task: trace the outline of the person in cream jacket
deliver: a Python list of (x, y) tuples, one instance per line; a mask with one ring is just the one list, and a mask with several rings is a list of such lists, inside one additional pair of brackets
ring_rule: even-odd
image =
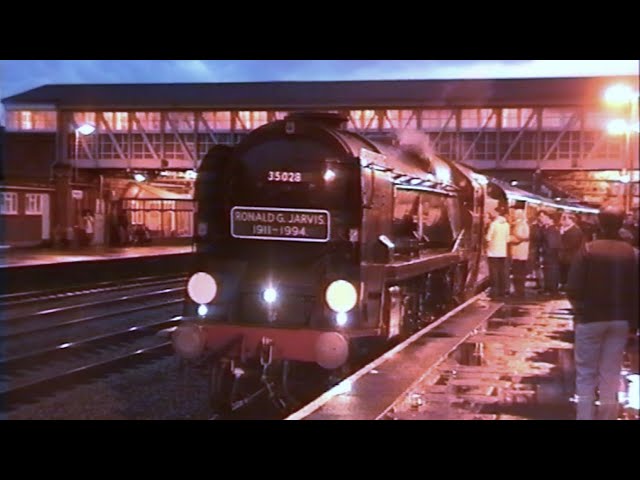
[(491, 284), (491, 289), (490, 298), (496, 298), (504, 297), (509, 291), (509, 280), (507, 272), (507, 267), (508, 245), (510, 233), (510, 228), (509, 224), (503, 215), (504, 210), (499, 207), (494, 211), (489, 211), (489, 217), (491, 220), (486, 236), (487, 246), (487, 252)]

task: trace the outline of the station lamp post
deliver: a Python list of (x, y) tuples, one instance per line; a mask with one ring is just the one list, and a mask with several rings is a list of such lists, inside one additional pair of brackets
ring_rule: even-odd
[(95, 126), (89, 123), (85, 123), (74, 130), (75, 137), (75, 149), (74, 162), (74, 182), (77, 182), (78, 158), (79, 152), (79, 141), (80, 135), (84, 136), (88, 136), (94, 133), (96, 129)]
[(625, 135), (623, 166), (619, 179), (620, 182), (624, 184), (623, 200), (623, 204), (625, 211), (629, 211), (632, 206), (632, 198), (631, 183), (633, 179), (632, 173), (634, 169), (638, 169), (637, 160), (634, 163), (634, 149), (631, 148), (631, 137), (634, 132), (638, 133), (638, 92), (627, 85), (623, 84), (611, 85), (605, 92), (604, 99), (607, 105), (623, 109), (626, 118), (617, 118), (610, 121), (607, 126), (608, 133), (612, 135)]
[[(74, 129), (74, 157), (72, 165), (72, 185), (78, 183), (78, 176), (79, 148), (80, 136), (87, 136), (93, 134), (96, 130), (95, 126), (89, 123), (85, 123)], [(80, 211), (80, 198), (74, 196), (76, 192), (72, 191), (72, 203), (73, 207), (68, 210), (68, 235), (71, 240), (75, 235), (71, 230), (71, 225), (77, 224)]]

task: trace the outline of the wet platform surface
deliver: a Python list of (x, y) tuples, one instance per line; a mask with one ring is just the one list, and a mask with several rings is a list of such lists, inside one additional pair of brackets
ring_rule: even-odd
[(81, 262), (118, 259), (191, 253), (192, 249), (191, 245), (177, 245), (171, 246), (159, 245), (157, 246), (125, 247), (121, 248), (97, 246), (92, 246), (84, 248), (64, 249), (7, 249), (0, 252), (0, 268), (8, 268), (26, 266), (45, 265), (72, 262)]
[(409, 340), (405, 342), (406, 346), (400, 345), (383, 356), (384, 361), (377, 360), (341, 384), (349, 387), (344, 393), (336, 395), (324, 404), (318, 403), (318, 408), (305, 416), (307, 420), (334, 420), (339, 419), (374, 420), (420, 376), (426, 365), (434, 364), (437, 360), (455, 349), (460, 341), (483, 322), (486, 317), (499, 309), (502, 304), (490, 302), (475, 302), (453, 314), (449, 320), (423, 334), (417, 333), (413, 341)]
[[(456, 336), (456, 332), (448, 331), (445, 324), (421, 338), (412, 349), (395, 359), (391, 369), (383, 365), (357, 379), (320, 407), (298, 418), (311, 419), (457, 420), (575, 420), (575, 407), (572, 401), (575, 385), (575, 370), (573, 360), (573, 318), (570, 302), (561, 296), (551, 298), (528, 292), (526, 300), (506, 300), (488, 320), (477, 326), (465, 322), (474, 329), (458, 341), (455, 351), (441, 347)], [(627, 383), (631, 373), (638, 373), (637, 351), (632, 355), (626, 354), (620, 390), (620, 419), (638, 419), (637, 401), (639, 385)], [(497, 304), (483, 299), (479, 303), (492, 306)], [(407, 379), (413, 375), (413, 382)]]
[[(534, 297), (527, 301), (508, 303), (487, 323), (486, 327), (466, 340), (458, 350), (429, 374), (424, 376), (414, 388), (395, 403), (387, 418), (401, 420), (431, 419), (480, 420), (575, 420), (575, 408), (572, 399), (575, 389), (575, 370), (573, 360), (573, 318), (569, 301), (563, 298), (551, 299)], [(632, 360), (628, 357), (621, 379), (620, 419), (638, 419), (638, 411), (630, 406), (629, 394), (638, 396), (623, 385), (628, 373), (638, 372), (637, 357)]]

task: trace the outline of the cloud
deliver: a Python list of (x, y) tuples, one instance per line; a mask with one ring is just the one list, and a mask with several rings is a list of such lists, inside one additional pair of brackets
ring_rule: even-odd
[(194, 79), (194, 81), (211, 81), (212, 73), (209, 69), (208, 64), (201, 60), (179, 60), (176, 62), (176, 66), (179, 71), (184, 72), (184, 75)]
[(639, 60), (0, 60), (0, 99), (46, 84), (57, 83), (126, 83), (229, 82), (333, 80), (412, 79), (449, 78), (556, 77), (561, 76), (638, 75)]
[(400, 60), (21, 60), (2, 60), (0, 64), (0, 95), (9, 96), (47, 83), (133, 83), (178, 82), (241, 82), (287, 80), (343, 80), (425, 78), (484, 78), (637, 74), (639, 65), (638, 60)]
[(439, 73), (445, 78), (502, 78), (517, 77), (521, 78), (550, 77), (568, 77), (614, 75), (637, 75), (640, 62), (636, 60), (532, 60), (528, 61), (511, 62), (501, 61), (484, 61), (466, 66), (460, 65), (443, 67)]

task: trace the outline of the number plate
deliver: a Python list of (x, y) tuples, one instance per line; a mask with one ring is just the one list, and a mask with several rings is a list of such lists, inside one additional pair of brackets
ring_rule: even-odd
[(272, 182), (298, 183), (303, 182), (303, 175), (301, 172), (281, 171), (267, 171), (267, 181)]
[(325, 242), (329, 241), (330, 223), (330, 213), (324, 210), (270, 208), (253, 207), (242, 207), (238, 206), (231, 209), (231, 235), (236, 238), (314, 242)]

